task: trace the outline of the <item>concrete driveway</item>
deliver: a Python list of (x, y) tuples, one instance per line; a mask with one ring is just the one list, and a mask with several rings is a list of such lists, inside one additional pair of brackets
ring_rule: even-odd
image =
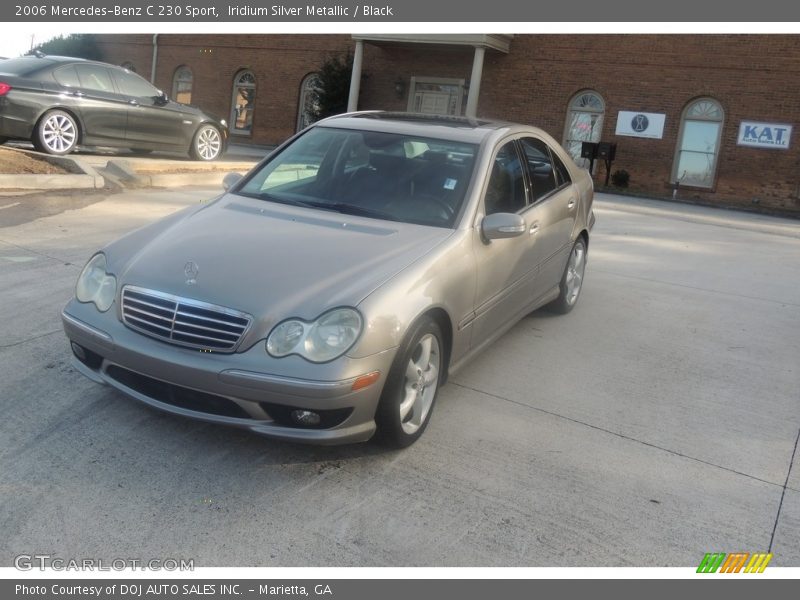
[(217, 192), (209, 189), (129, 192), (0, 230), (0, 320), (0, 408), (0, 565), (10, 566), (15, 554), (54, 553), (62, 557), (193, 557), (199, 566), (696, 566), (706, 551), (773, 551), (773, 565), (800, 566), (800, 459), (795, 453), (800, 426), (800, 224), (795, 221), (599, 195), (584, 292), (576, 310), (563, 318), (540, 311), (525, 319), (443, 389), (429, 428), (419, 443), (402, 452), (388, 452), (372, 444), (334, 448), (302, 447), (161, 414), (87, 381), (72, 370), (58, 315), (85, 260), (98, 246), (131, 229)]

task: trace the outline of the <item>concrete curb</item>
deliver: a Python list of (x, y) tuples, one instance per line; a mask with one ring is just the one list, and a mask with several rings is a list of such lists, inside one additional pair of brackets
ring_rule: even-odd
[[(109, 176), (119, 180), (121, 184), (127, 187), (172, 187), (195, 186), (221, 186), (224, 178), (228, 173), (236, 171), (247, 172), (253, 164), (231, 164), (229, 169), (220, 169), (215, 165), (214, 171), (210, 167), (191, 172), (175, 173), (167, 172), (177, 167), (169, 165), (154, 168), (153, 164), (124, 160), (109, 160), (105, 168)], [(147, 167), (147, 172), (138, 172), (137, 168)], [(161, 170), (166, 172), (157, 172)]]
[(69, 157), (54, 156), (22, 149), (13, 149), (28, 154), (36, 158), (58, 166), (70, 172), (66, 174), (0, 174), (0, 190), (9, 189), (42, 190), (51, 189), (100, 189), (105, 187), (105, 180), (94, 168), (76, 159)]

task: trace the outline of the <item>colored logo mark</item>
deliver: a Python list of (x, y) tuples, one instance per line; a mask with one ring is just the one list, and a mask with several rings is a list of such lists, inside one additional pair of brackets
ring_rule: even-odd
[(706, 553), (697, 569), (696, 573), (737, 573), (741, 572), (748, 573), (763, 573), (773, 556), (773, 553), (748, 553)]

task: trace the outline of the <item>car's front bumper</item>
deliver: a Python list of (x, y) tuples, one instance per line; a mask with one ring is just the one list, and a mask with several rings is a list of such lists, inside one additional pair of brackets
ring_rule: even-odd
[[(164, 411), (209, 422), (244, 428), (274, 438), (321, 444), (336, 444), (365, 441), (375, 432), (374, 415), (383, 385), (394, 355), (394, 349), (355, 361), (348, 360), (340, 378), (317, 380), (253, 370), (254, 358), (267, 358), (263, 347), (254, 347), (243, 353), (209, 355), (165, 343), (134, 332), (112, 318), (105, 319), (103, 330), (70, 312), (71, 305), (79, 313), (87, 308), (73, 301), (62, 313), (62, 322), (68, 339), (83, 350), (83, 360), (73, 355), (73, 365), (80, 372), (95, 382), (109, 385), (133, 398)], [(324, 427), (308, 428), (292, 422), (288, 415), (295, 409), (314, 411), (322, 416)], [(367, 387), (353, 392), (353, 383), (358, 377), (376, 371), (380, 372), (379, 380)]]

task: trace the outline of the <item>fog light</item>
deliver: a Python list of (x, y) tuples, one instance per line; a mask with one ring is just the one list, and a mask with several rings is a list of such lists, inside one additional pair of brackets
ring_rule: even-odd
[(304, 410), (293, 410), (290, 414), (291, 418), (300, 425), (309, 426), (317, 426), (320, 422), (320, 415), (312, 411)]
[(74, 354), (80, 361), (85, 362), (86, 360), (86, 355), (83, 348), (75, 342), (71, 342), (71, 347)]

